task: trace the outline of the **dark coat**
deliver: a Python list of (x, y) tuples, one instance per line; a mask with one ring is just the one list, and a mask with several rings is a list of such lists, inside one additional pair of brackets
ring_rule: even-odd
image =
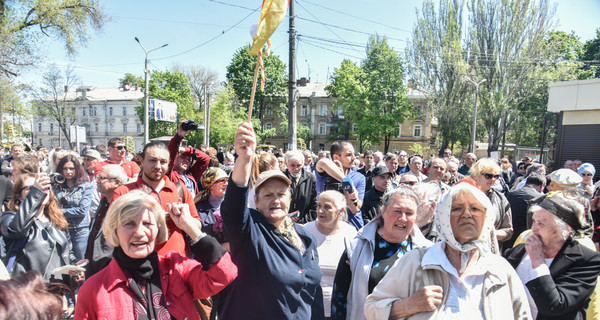
[(385, 192), (380, 192), (374, 187), (365, 193), (362, 207), (361, 208), (362, 215), (364, 223), (366, 224), (372, 220), (376, 217), (380, 215), (380, 208), (381, 200)]
[[(549, 267), (550, 275), (542, 276), (525, 283), (538, 309), (537, 320), (581, 320), (586, 319), (586, 311), (592, 294), (595, 288), (597, 278), (600, 274), (600, 253), (593, 251), (574, 241), (567, 240)], [(524, 244), (519, 244), (515, 248), (508, 250), (506, 254), (508, 262), (516, 269), (526, 252)]]
[(322, 275), (320, 268), (315, 238), (301, 226), (295, 224), (296, 229), (306, 248), (304, 255), (290, 242), (284, 239), (277, 228), (266, 220), (260, 212), (247, 207), (248, 187), (238, 187), (233, 183), (229, 183), (221, 209), (225, 232), (230, 243), (232, 257), (239, 270), (238, 277), (230, 284), (230, 291), (225, 299), (219, 318), (224, 320), (235, 319), (292, 319), (303, 320), (324, 318), (323, 298), (320, 283)]
[(506, 197), (509, 202), (511, 207), (513, 228), (514, 231), (511, 239), (505, 242), (505, 247), (508, 248), (512, 247), (517, 237), (525, 230), (529, 229), (527, 221), (528, 201), (543, 195), (527, 185), (518, 190), (512, 191), (506, 194)]
[(107, 266), (112, 259), (113, 248), (108, 245), (101, 229), (109, 206), (109, 204), (106, 198), (102, 198), (91, 226), (86, 249), (85, 257), (89, 262), (85, 272), (86, 280)]
[[(20, 205), (18, 212), (10, 211), (5, 212), (0, 219), (0, 228), (6, 244), (6, 255), (3, 261), (6, 265), (13, 249), (19, 246), (13, 266), (9, 272), (13, 276), (19, 275), (29, 270), (36, 270), (40, 272), (46, 281), (52, 279), (52, 271), (58, 267), (70, 264), (70, 243), (66, 231), (59, 229), (52, 221), (44, 222), (35, 218), (47, 194), (33, 186), (29, 194)], [(18, 245), (23, 238), (27, 239), (24, 244)]]
[(317, 197), (316, 186), (316, 182), (314, 174), (310, 173), (303, 169), (297, 183), (287, 168), (284, 173), (292, 182), (290, 190), (291, 190), (291, 200), (289, 212), (299, 211), (299, 218), (297, 223), (302, 224), (316, 220)]

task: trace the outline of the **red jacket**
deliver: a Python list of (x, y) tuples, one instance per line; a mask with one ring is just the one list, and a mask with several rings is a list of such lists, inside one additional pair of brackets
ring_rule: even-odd
[[(210, 162), (210, 157), (205, 153), (198, 149), (195, 149), (196, 160), (188, 170), (186, 176), (193, 180), (195, 187), (195, 191), (196, 195), (199, 192), (198, 183), (202, 175), (207, 168)], [(170, 163), (167, 175), (173, 182), (178, 181), (183, 185), (186, 185), (181, 176), (183, 176), (173, 169), (175, 159), (179, 153), (179, 148), (182, 138), (178, 134), (174, 134), (176, 135), (170, 140), (168, 144), (168, 148), (170, 155)]]
[[(237, 267), (232, 263), (229, 253), (225, 253), (222, 257), (207, 270), (203, 270), (200, 262), (182, 256), (175, 252), (171, 252), (164, 256), (159, 255), (159, 269), (163, 294), (169, 313), (176, 319), (200, 319), (193, 300), (209, 297), (219, 292), (235, 279), (237, 275)], [(134, 319), (134, 306), (132, 293), (128, 287), (126, 276), (116, 261), (112, 260), (108, 266), (87, 280), (79, 290), (75, 313), (75, 319), (116, 319), (123, 320)]]
[[(191, 216), (199, 220), (200, 220), (191, 194), (187, 188), (182, 188), (184, 199), (182, 200), (174, 183), (170, 181), (167, 177), (163, 177), (165, 184), (159, 194), (146, 183), (140, 175), (136, 182), (130, 183), (119, 187), (114, 191), (113, 202), (120, 196), (136, 189), (144, 189), (156, 199), (161, 205), (164, 211), (168, 211), (166, 203), (175, 203), (179, 202), (186, 203), (189, 205)], [(157, 246), (156, 249), (158, 253), (163, 255), (172, 250), (176, 251), (182, 255), (186, 256), (186, 246), (187, 242), (184, 237), (182, 232), (175, 224), (172, 220), (167, 217), (167, 226), (169, 230), (169, 238), (167, 242)]]
[(130, 178), (136, 177), (139, 173), (140, 172), (140, 168), (137, 164), (137, 163), (123, 159), (121, 163), (115, 162), (109, 159), (106, 159), (105, 161), (97, 163), (95, 167), (95, 171), (94, 176), (97, 176), (100, 172), (101, 171), (103, 166), (109, 164), (117, 164), (121, 166), (125, 171), (126, 175)]

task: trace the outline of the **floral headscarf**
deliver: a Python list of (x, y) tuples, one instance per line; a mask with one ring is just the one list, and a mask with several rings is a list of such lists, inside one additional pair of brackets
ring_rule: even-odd
[(203, 202), (207, 201), (211, 188), (214, 184), (217, 181), (224, 178), (227, 178), (228, 176), (225, 171), (219, 168), (215, 167), (208, 167), (201, 177), (200, 182), (202, 189), (195, 197), (195, 203)]
[[(479, 189), (467, 183), (460, 183), (451, 188), (449, 192), (446, 192), (437, 206), (436, 211), (436, 226), (442, 240), (448, 245), (461, 252), (461, 267), (460, 272), (463, 273), (469, 259), (469, 251), (477, 248), (481, 256), (489, 253), (495, 239), (492, 238), (494, 227), (495, 216), (493, 212), (491, 203), (487, 196)], [(456, 239), (453, 233), (451, 223), (451, 210), (453, 198), (458, 194), (464, 192), (472, 194), (486, 209), (486, 214), (480, 235), (478, 239), (461, 245)]]

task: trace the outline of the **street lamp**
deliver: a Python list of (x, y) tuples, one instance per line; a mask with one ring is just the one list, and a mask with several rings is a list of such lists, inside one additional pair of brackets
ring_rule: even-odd
[(464, 77), (470, 82), (475, 85), (476, 89), (475, 101), (474, 102), (473, 121), (471, 139), (469, 148), (469, 152), (471, 152), (475, 153), (475, 143), (476, 135), (477, 117), (478, 99), (479, 89), (479, 85), (487, 80), (483, 78), (480, 82), (476, 82), (467, 76)]
[(153, 51), (167, 46), (169, 44), (165, 44), (161, 46), (148, 51), (145, 48), (137, 37), (135, 37), (136, 42), (141, 46), (145, 53), (145, 78), (144, 97), (145, 101), (144, 110), (144, 144), (147, 144), (149, 141), (149, 98), (148, 94), (149, 80), (148, 73), (149, 75), (148, 62), (148, 54)]

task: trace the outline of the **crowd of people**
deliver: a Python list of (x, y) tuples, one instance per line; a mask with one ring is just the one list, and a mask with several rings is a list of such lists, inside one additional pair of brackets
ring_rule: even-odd
[[(24, 302), (32, 315), (47, 307), (50, 320), (71, 315), (76, 319), (553, 319), (593, 319), (600, 316), (597, 279), (600, 274), (600, 181), (594, 184), (595, 166), (580, 160), (566, 161), (563, 167), (552, 161), (542, 164), (526, 156), (516, 163), (512, 158), (478, 158), (474, 153), (459, 154), (447, 149), (436, 156), (411, 155), (403, 150), (386, 154), (368, 150), (358, 155), (349, 141), (333, 141), (329, 152), (257, 150), (256, 136), (250, 123), (240, 123), (230, 151), (180, 146), (188, 133), (181, 122), (169, 143), (148, 142), (138, 154), (131, 153), (121, 138), (109, 139), (107, 146), (86, 147), (80, 154), (60, 149), (29, 151), (16, 142), (1, 162), (0, 197), (4, 198), (1, 217), (0, 315), (7, 319), (18, 314), (14, 301), (19, 301), (18, 286), (34, 286), (41, 303)], [(48, 284), (62, 285), (62, 290), (49, 289)], [(63, 313), (58, 310), (62, 297)]]

